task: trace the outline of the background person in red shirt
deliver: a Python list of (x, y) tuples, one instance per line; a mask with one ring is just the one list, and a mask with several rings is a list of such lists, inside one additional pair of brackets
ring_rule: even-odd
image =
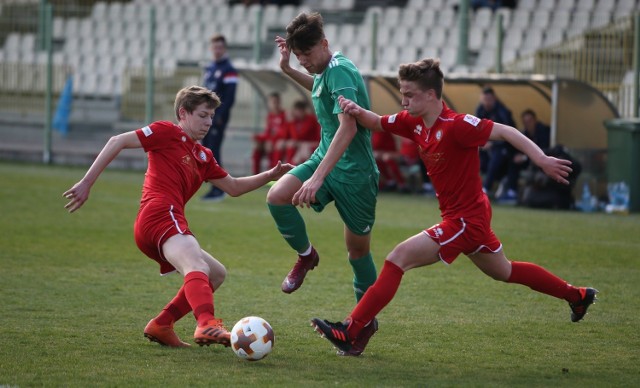
[(380, 131), (375, 131), (372, 135), (372, 146), (376, 163), (380, 172), (380, 181), (379, 186), (382, 191), (393, 191), (398, 190), (402, 192), (408, 192), (404, 177), (397, 162), (400, 158), (400, 154), (395, 140), (391, 133)]
[(194, 195), (204, 182), (212, 183), (231, 196), (237, 196), (256, 189), (270, 181), (275, 180), (291, 169), (290, 165), (278, 165), (269, 171), (253, 176), (238, 178), (231, 177), (217, 162), (210, 150), (200, 144), (211, 125), (215, 110), (220, 104), (219, 96), (205, 88), (193, 86), (179, 90), (175, 100), (175, 113), (178, 120), (177, 125), (167, 121), (158, 121), (140, 129), (115, 136), (109, 140), (83, 178), (62, 195), (69, 200), (65, 207), (70, 213), (76, 211), (87, 201), (92, 186), (109, 163), (125, 148), (143, 148), (148, 156), (148, 166), (143, 186), (140, 208), (134, 227), (135, 242), (141, 251), (159, 264), (162, 275), (176, 271), (184, 276), (184, 284), (173, 299), (144, 329), (145, 337), (166, 346), (182, 347), (190, 346), (178, 338), (173, 329), (174, 323), (192, 310), (198, 321), (193, 340), (200, 345), (221, 344), (229, 347), (230, 336), (220, 319), (214, 317), (213, 292), (223, 283), (227, 271), (220, 262), (202, 249), (188, 226), (184, 210), (187, 201)]
[(286, 162), (296, 165), (308, 159), (317, 147), (320, 141), (320, 126), (315, 115), (310, 112), (310, 104), (305, 100), (299, 100), (294, 103), (291, 113), (291, 120), (287, 123), (288, 133), (288, 139), (286, 149)]
[(343, 352), (348, 352), (362, 330), (393, 298), (405, 272), (411, 269), (440, 262), (451, 264), (462, 252), (483, 272), (496, 280), (526, 285), (532, 289), (567, 301), (571, 309), (571, 321), (576, 322), (583, 318), (588, 308), (594, 301), (597, 290), (590, 288), (577, 288), (534, 263), (510, 261), (506, 258), (500, 242), (491, 229), (491, 209), (489, 200), (483, 191), (480, 175), (479, 148), (489, 140), (506, 141), (525, 154), (553, 180), (566, 184), (572, 162), (547, 156), (538, 146), (515, 128), (470, 115), (460, 114), (449, 109), (442, 99), (444, 79), (438, 60), (424, 59), (418, 62), (401, 65), (399, 69), (399, 83), (404, 111), (393, 115), (381, 116), (362, 108), (352, 101), (340, 97), (340, 106), (344, 112), (353, 116), (366, 128), (387, 131), (412, 140), (418, 144), (422, 161), (426, 166), (440, 205), (442, 222), (420, 232), (396, 246), (386, 259), (380, 275), (344, 322), (332, 323), (315, 317), (312, 321), (317, 330)]
[(261, 165), (262, 161), (265, 157), (272, 168), (271, 162), (272, 158), (271, 156), (274, 140), (276, 135), (280, 129), (286, 123), (286, 114), (284, 110), (281, 106), (281, 98), (279, 92), (274, 92), (269, 95), (267, 103), (268, 109), (264, 130), (263, 132), (254, 136), (254, 150), (252, 155), (253, 167), (253, 173), (257, 174), (263, 170)]

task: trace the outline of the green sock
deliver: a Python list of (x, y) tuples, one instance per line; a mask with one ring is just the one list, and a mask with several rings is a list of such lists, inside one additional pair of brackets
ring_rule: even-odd
[(376, 280), (377, 276), (375, 264), (374, 264), (371, 253), (370, 253), (360, 258), (354, 259), (350, 259), (349, 262), (351, 264), (354, 274), (354, 278), (353, 282), (356, 301), (360, 301), (366, 291)]
[(304, 221), (297, 208), (292, 205), (276, 205), (268, 204), (269, 209), (279, 231), (289, 245), (298, 253), (302, 253), (309, 247), (310, 243), (306, 231), (306, 227)]

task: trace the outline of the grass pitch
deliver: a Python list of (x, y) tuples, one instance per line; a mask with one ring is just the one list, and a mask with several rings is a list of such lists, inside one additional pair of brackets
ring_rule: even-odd
[[(252, 363), (237, 359), (230, 350), (221, 347), (170, 349), (146, 341), (141, 334), (145, 325), (175, 293), (182, 281), (178, 275), (160, 278), (157, 265), (137, 251), (131, 230), (137, 210), (143, 173), (106, 171), (93, 189), (89, 202), (77, 214), (66, 214), (61, 193), (82, 177), (84, 169), (0, 163), (0, 202), (3, 210), (0, 228), (0, 386), (331, 386), (635, 386), (640, 376), (640, 336), (638, 328), (640, 305), (640, 217), (541, 211), (504, 207), (495, 207), (493, 225), (510, 258), (537, 262), (576, 285), (592, 285), (600, 290), (600, 300), (580, 324), (570, 323), (568, 304), (523, 287), (495, 282), (482, 274), (462, 255), (450, 268), (440, 264), (408, 272), (392, 304), (379, 315), (380, 329), (362, 358), (342, 358), (308, 326), (312, 316), (341, 320), (354, 305), (349, 267), (342, 238), (342, 225), (333, 206), (320, 215), (304, 210), (310, 236), (321, 255), (321, 265), (309, 275), (303, 287), (291, 296), (280, 292), (280, 283), (296, 258), (280, 238), (264, 204), (266, 189), (214, 204), (193, 200), (187, 208), (187, 217), (202, 246), (227, 266), (228, 279), (215, 296), (216, 312), (230, 326), (246, 315), (260, 315), (270, 322), (276, 334), (275, 351), (264, 360)], [(373, 252), (378, 268), (395, 244), (440, 220), (435, 199), (381, 194), (373, 237)], [(190, 342), (196, 322), (190, 314), (176, 325), (176, 332)]]

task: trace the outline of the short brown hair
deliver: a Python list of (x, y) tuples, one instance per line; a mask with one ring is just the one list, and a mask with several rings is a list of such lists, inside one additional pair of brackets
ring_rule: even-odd
[(201, 104), (206, 103), (208, 108), (215, 109), (220, 106), (221, 102), (216, 93), (203, 87), (194, 85), (195, 86), (185, 87), (179, 91), (176, 96), (174, 106), (176, 117), (180, 121), (179, 112), (180, 108), (184, 108), (188, 113), (192, 113)]
[(440, 62), (438, 59), (426, 58), (413, 63), (403, 64), (399, 67), (398, 79), (402, 81), (409, 81), (416, 82), (420, 88), (424, 90), (433, 89), (435, 92), (438, 99), (442, 97), (444, 78), (443, 72), (440, 68)]
[(303, 12), (301, 13), (292, 20), (286, 28), (286, 45), (291, 50), (298, 50), (305, 52), (309, 50), (323, 39), (325, 38), (323, 27), (323, 19), (321, 15), (316, 12), (308, 14)]
[(214, 34), (210, 39), (210, 43), (221, 42), (223, 43), (226, 48), (227, 46), (227, 42), (225, 36), (221, 34)]

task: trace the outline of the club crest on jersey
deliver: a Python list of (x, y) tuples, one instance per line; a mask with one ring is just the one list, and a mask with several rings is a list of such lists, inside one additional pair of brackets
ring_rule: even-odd
[(416, 125), (415, 130), (414, 128), (414, 133), (415, 133), (419, 135), (421, 135), (423, 129), (422, 125)]
[(204, 162), (208, 161), (207, 160), (207, 157), (205, 152), (202, 149), (199, 154), (200, 159)]
[(480, 119), (472, 115), (468, 114), (466, 114), (464, 118), (464, 121), (467, 122), (475, 127), (479, 124), (480, 120)]
[(391, 124), (395, 122), (397, 115), (398, 114), (394, 114), (388, 117), (388, 123)]
[(440, 141), (442, 137), (442, 130), (439, 129), (436, 133), (436, 135), (435, 136), (437, 141)]

